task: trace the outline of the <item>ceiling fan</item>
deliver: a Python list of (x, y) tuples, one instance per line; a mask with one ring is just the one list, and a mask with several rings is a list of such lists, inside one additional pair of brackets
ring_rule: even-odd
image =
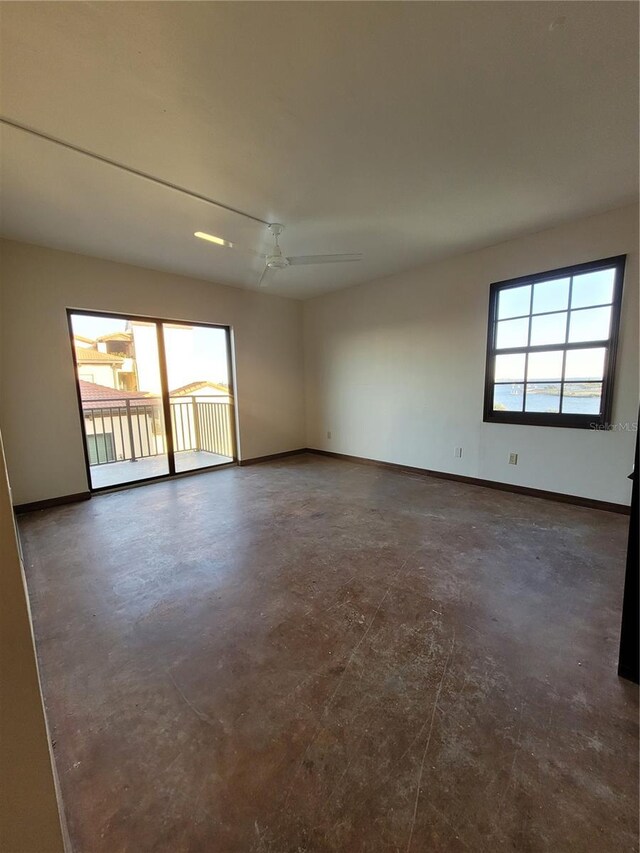
[[(193, 190), (183, 187), (111, 159), (101, 154), (90, 151), (75, 144), (22, 124), (5, 116), (0, 116), (0, 123), (34, 136), (61, 147), (128, 173), (137, 177), (194, 198), (202, 202), (261, 224), (267, 225), (274, 237), (275, 243), (272, 253), (268, 255), (259, 255), (265, 262), (265, 266), (258, 282), (259, 286), (264, 286), (266, 274), (270, 271), (277, 271), (291, 266), (361, 261), (363, 254), (329, 254), (285, 257), (279, 245), (279, 238), (285, 227), (278, 223), (268, 223), (258, 217), (215, 200)], [(197, 230), (194, 236), (221, 246), (232, 248), (234, 244), (220, 237)]]
[(361, 253), (349, 254), (333, 254), (292, 256), (288, 257), (283, 255), (279, 242), (279, 238), (284, 229), (283, 224), (273, 223), (268, 226), (274, 237), (275, 244), (271, 254), (259, 256), (265, 259), (265, 266), (257, 286), (265, 286), (269, 282), (264, 280), (269, 272), (281, 270), (291, 266), (320, 264), (325, 263), (335, 263), (360, 261), (362, 257)]

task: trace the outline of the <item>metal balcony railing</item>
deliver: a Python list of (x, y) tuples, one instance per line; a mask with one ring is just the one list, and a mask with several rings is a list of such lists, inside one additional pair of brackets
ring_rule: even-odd
[(218, 402), (201, 397), (170, 397), (172, 425), (175, 451), (200, 450), (232, 458), (234, 454), (232, 436), (232, 407), (230, 402)]
[[(83, 402), (82, 409), (90, 466), (102, 465), (125, 460), (135, 461), (145, 458), (162, 455), (167, 453), (162, 404), (159, 398), (141, 399), (105, 398)], [(232, 404), (228, 397), (221, 401), (194, 396), (187, 397), (171, 397), (171, 425), (175, 452), (202, 451), (233, 458)]]

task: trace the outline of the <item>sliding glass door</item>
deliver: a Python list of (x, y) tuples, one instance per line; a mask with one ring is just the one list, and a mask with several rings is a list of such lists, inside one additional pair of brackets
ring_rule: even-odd
[(228, 329), (172, 323), (163, 323), (163, 334), (171, 414), (171, 424), (176, 473), (232, 462), (235, 456), (234, 443), (233, 399), (231, 390)]
[(230, 333), (228, 328), (76, 311), (68, 311), (87, 464), (92, 491), (105, 488), (233, 462), (235, 458), (235, 423), (231, 373)]

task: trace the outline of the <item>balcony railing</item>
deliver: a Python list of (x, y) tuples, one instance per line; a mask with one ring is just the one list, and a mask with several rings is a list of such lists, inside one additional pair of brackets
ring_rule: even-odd
[[(83, 402), (82, 408), (90, 465), (103, 465), (126, 460), (134, 461), (145, 458), (163, 455), (167, 452), (161, 399), (155, 398), (145, 399), (105, 398)], [(175, 452), (192, 451), (204, 451), (230, 458), (234, 456), (231, 401), (225, 397), (224, 401), (193, 396), (170, 397), (172, 434)]]
[(175, 451), (200, 450), (233, 458), (233, 448), (231, 422), (232, 409), (229, 402), (217, 402), (195, 397), (179, 397), (171, 399), (171, 413)]

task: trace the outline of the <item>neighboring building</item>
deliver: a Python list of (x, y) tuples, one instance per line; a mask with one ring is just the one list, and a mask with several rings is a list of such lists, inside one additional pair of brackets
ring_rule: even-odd
[(82, 336), (83, 335), (74, 334), (73, 337), (75, 346), (83, 348), (87, 347), (90, 348), (95, 348), (95, 340), (93, 339)]
[(124, 332), (116, 332), (98, 337), (95, 342), (98, 350), (105, 353), (120, 355), (126, 358), (131, 358), (135, 356), (134, 349), (133, 335), (129, 330)]
[(161, 399), (138, 391), (123, 391), (82, 380), (79, 381), (83, 419), (90, 465), (128, 459), (135, 458), (154, 456), (165, 452)]
[(208, 381), (193, 382), (170, 391), (170, 398), (190, 396), (197, 397), (205, 396), (219, 398), (214, 402), (230, 402), (230, 390), (226, 385), (215, 383)]
[(78, 335), (74, 335), (74, 342), (79, 379), (106, 387), (131, 391), (138, 390), (135, 358), (131, 357), (133, 350), (132, 334), (116, 333), (94, 340)]
[(124, 361), (122, 357), (101, 352), (93, 348), (76, 346), (75, 350), (79, 379), (113, 389), (119, 389), (119, 373)]

